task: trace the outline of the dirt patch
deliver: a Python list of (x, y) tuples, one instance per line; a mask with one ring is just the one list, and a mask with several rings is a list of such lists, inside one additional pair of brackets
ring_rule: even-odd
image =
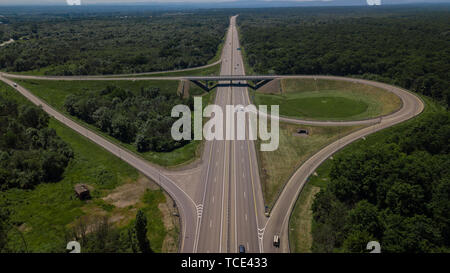
[(179, 83), (178, 87), (177, 94), (179, 94), (183, 96), (183, 98), (187, 98), (189, 97), (190, 81), (186, 80), (181, 80)]
[(151, 182), (148, 178), (142, 176), (134, 183), (128, 183), (118, 187), (111, 193), (107, 196), (102, 199), (106, 202), (115, 206), (115, 207), (122, 208), (134, 205), (140, 201), (140, 199), (147, 189), (154, 190), (159, 188), (155, 183)]
[(20, 231), (25, 233), (26, 232), (32, 231), (30, 230), (33, 229), (25, 224), (27, 223), (24, 223), (20, 225), (17, 229)]

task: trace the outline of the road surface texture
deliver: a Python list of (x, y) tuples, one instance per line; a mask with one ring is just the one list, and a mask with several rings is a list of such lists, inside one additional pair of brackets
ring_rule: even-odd
[[(367, 80), (329, 76), (292, 76), (274, 76), (282, 78), (308, 78), (341, 80), (361, 83), (379, 87), (396, 94), (402, 101), (402, 108), (389, 115), (372, 119), (356, 121), (314, 121), (280, 117), (281, 121), (318, 126), (371, 125), (348, 135), (330, 144), (308, 159), (290, 178), (272, 209), (269, 219), (264, 216), (264, 204), (256, 156), (256, 148), (252, 140), (218, 140), (206, 141), (200, 165), (196, 167), (200, 175), (180, 186), (174, 177), (178, 176), (185, 180), (189, 171), (164, 170), (147, 162), (139, 157), (112, 143), (61, 114), (21, 86), (17, 86), (16, 90), (61, 122), (122, 159), (163, 187), (175, 201), (180, 212), (182, 229), (180, 252), (238, 252), (240, 244), (244, 246), (247, 252), (289, 252), (288, 226), (290, 215), (299, 194), (309, 177), (320, 164), (341, 148), (367, 135), (402, 122), (420, 114), (424, 107), (422, 101), (412, 93), (395, 86)], [(245, 75), (236, 26), (236, 15), (231, 18), (221, 58), (221, 75), (230, 75), (241, 76)], [(225, 110), (226, 104), (247, 106), (250, 102), (247, 87), (218, 87), (215, 103)], [(2, 73), (0, 79), (9, 85), (15, 86), (9, 78), (45, 80), (96, 80), (111, 81), (111, 78), (99, 76), (54, 77), (17, 75)], [(114, 78), (114, 80), (181, 80), (187, 77), (168, 77), (130, 77)], [(274, 248), (273, 243), (273, 235), (280, 235), (280, 248)]]
[[(206, 142), (203, 157), (205, 166), (202, 178), (204, 182), (201, 203), (203, 211), (196, 250), (200, 252), (238, 252), (239, 245), (243, 245), (247, 252), (262, 252), (262, 234), (258, 240), (258, 227), (264, 225), (262, 192), (259, 179), (259, 172), (254, 144), (249, 140), (214, 140)], [(231, 18), (222, 57), (221, 75), (244, 75), (242, 56), (238, 50), (239, 46), (238, 36), (235, 24), (236, 16)], [(244, 106), (250, 104), (246, 87), (218, 87), (215, 104), (222, 107), (224, 114), (226, 105), (240, 105)], [(229, 128), (224, 123), (224, 131), (236, 131)]]

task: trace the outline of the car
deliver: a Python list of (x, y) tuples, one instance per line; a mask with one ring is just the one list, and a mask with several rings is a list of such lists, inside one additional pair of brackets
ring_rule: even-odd
[(16, 88), (19, 86), (15, 83), (13, 83), (13, 86)]
[(244, 112), (245, 110), (244, 106), (239, 106), (239, 107), (235, 109), (235, 112), (241, 111), (239, 112)]
[(245, 247), (242, 245), (240, 245), (239, 248), (239, 253), (245, 253)]
[(274, 235), (273, 244), (275, 247), (279, 248), (280, 244), (280, 239), (278, 235)]

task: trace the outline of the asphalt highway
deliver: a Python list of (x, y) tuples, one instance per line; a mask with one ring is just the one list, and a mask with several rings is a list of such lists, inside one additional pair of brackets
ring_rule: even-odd
[[(262, 242), (258, 237), (258, 223), (262, 223), (258, 219), (258, 210), (260, 215), (264, 212), (260, 210), (263, 205), (255, 148), (253, 142), (249, 140), (214, 140), (206, 142), (203, 157), (205, 166), (202, 177), (203, 183), (203, 194), (201, 203), (203, 210), (198, 238), (197, 252), (238, 252), (240, 245), (244, 246), (247, 252), (260, 252), (262, 248)], [(239, 44), (235, 22), (236, 17), (232, 17), (223, 49), (221, 75), (244, 75), (242, 55), (238, 49)], [(247, 88), (242, 87), (218, 87), (215, 104), (221, 107), (225, 114), (227, 105), (245, 105), (249, 104)], [(232, 132), (236, 139), (236, 130), (227, 128), (224, 121), (224, 132)], [(235, 125), (238, 120), (234, 118)]]
[[(274, 76), (284, 78), (306, 78), (331, 79), (355, 82), (376, 86), (396, 94), (402, 101), (402, 107), (396, 112), (386, 116), (373, 119), (354, 121), (322, 121), (304, 120), (280, 117), (280, 121), (302, 124), (323, 126), (368, 125), (368, 127), (352, 133), (330, 144), (308, 159), (291, 177), (281, 193), (272, 210), (269, 218), (264, 216), (264, 206), (257, 159), (255, 142), (247, 138), (243, 140), (219, 140), (205, 141), (204, 151), (201, 159), (203, 168), (198, 186), (190, 196), (178, 186), (176, 182), (163, 174), (160, 168), (151, 164), (105, 139), (60, 113), (19, 85), (15, 89), (37, 105), (42, 105), (42, 109), (61, 122), (122, 159), (145, 175), (152, 179), (164, 188), (176, 202), (180, 213), (182, 229), (180, 252), (238, 252), (240, 245), (244, 246), (247, 252), (289, 252), (288, 227), (290, 215), (299, 194), (308, 178), (321, 163), (343, 147), (365, 136), (407, 120), (421, 113), (424, 107), (423, 102), (416, 96), (410, 92), (395, 86), (377, 82), (359, 79), (329, 76), (307, 76), (291, 75), (289, 76)], [(236, 16), (231, 18), (221, 58), (221, 75), (245, 76), (245, 74), (236, 25)], [(13, 87), (13, 79), (58, 80), (70, 81), (77, 80), (89, 81), (96, 80), (181, 80), (187, 77), (131, 77), (112, 78), (104, 76), (49, 77), (45, 76), (31, 76), (0, 73), (0, 79)], [(225, 111), (226, 105), (246, 105), (250, 103), (247, 87), (226, 86), (217, 88), (215, 103)], [(273, 243), (273, 235), (280, 235), (281, 243), (280, 248), (274, 248)], [(225, 132), (230, 129), (224, 124)]]

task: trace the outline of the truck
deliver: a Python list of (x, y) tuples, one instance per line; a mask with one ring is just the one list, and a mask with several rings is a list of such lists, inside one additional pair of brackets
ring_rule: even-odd
[(274, 235), (273, 244), (275, 247), (279, 248), (280, 244), (280, 240), (279, 235)]

